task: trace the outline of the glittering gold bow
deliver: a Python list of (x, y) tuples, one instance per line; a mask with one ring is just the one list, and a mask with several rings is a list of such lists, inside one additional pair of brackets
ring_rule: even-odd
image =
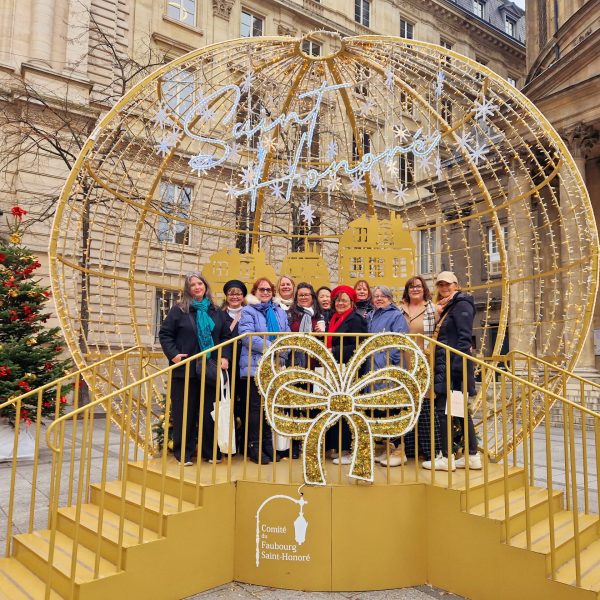
[[(303, 464), (305, 481), (310, 484), (325, 485), (322, 444), (325, 431), (343, 417), (347, 419), (352, 433), (352, 459), (349, 476), (369, 481), (373, 481), (373, 437), (388, 438), (399, 436), (411, 430), (417, 422), (423, 397), (429, 386), (430, 376), (428, 363), (420, 348), (407, 336), (395, 333), (380, 333), (372, 336), (361, 343), (345, 368), (337, 363), (328, 349), (318, 338), (305, 334), (294, 334), (277, 339), (263, 355), (256, 371), (256, 383), (265, 399), (267, 419), (277, 433), (287, 437), (304, 438)], [(324, 369), (324, 376), (314, 370), (293, 365), (282, 371), (278, 370), (280, 352), (302, 354), (320, 363)], [(361, 365), (372, 366), (368, 359), (383, 351), (388, 358), (393, 351), (398, 351), (408, 368), (392, 365), (361, 374)]]

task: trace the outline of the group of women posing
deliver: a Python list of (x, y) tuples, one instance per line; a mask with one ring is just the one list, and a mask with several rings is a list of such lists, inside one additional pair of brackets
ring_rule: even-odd
[[(243, 334), (267, 334), (244, 336), (235, 348), (226, 343), (220, 351), (220, 364), (216, 366), (214, 352), (206, 355), (206, 361), (192, 361), (188, 368), (173, 369), (171, 386), (174, 456), (186, 465), (191, 464), (198, 440), (199, 403), (192, 400), (200, 397), (200, 384), (204, 368), (204, 404), (200, 454), (205, 460), (220, 459), (220, 453), (214, 454), (214, 424), (210, 415), (215, 397), (216, 371), (225, 368), (236, 381), (236, 414), (243, 420), (248, 400), (247, 429), (247, 456), (251, 461), (264, 464), (281, 459), (274, 449), (272, 432), (261, 406), (261, 398), (254, 379), (258, 362), (266, 349), (279, 332), (346, 333), (364, 334), (386, 332), (424, 334), (468, 354), (471, 348), (473, 320), (475, 308), (471, 297), (461, 292), (455, 274), (443, 271), (436, 279), (436, 304), (422, 276), (411, 277), (406, 283), (400, 305), (395, 305), (391, 288), (379, 285), (371, 289), (365, 280), (358, 281), (354, 286), (340, 285), (333, 289), (322, 287), (315, 291), (310, 283), (295, 284), (291, 277), (282, 276), (276, 285), (267, 278), (256, 279), (249, 293), (243, 282), (236, 280), (227, 281), (223, 289), (225, 300), (221, 308), (215, 306), (208, 281), (199, 272), (186, 275), (181, 301), (171, 309), (160, 330), (159, 339), (164, 352), (171, 364)], [(425, 459), (424, 468), (444, 469), (464, 467), (464, 459), (455, 460), (447, 454), (446, 423), (447, 368), (444, 349), (436, 348), (434, 378), (435, 406), (432, 412), (425, 400), (419, 423), (419, 448)], [(327, 431), (326, 445), (335, 463), (349, 464), (351, 432), (345, 420)], [(326, 343), (338, 363), (347, 364), (361, 341), (360, 336), (336, 336), (326, 336)], [(381, 454), (375, 459), (383, 465), (397, 466), (406, 461), (404, 449), (416, 456), (412, 431), (403, 445)], [(453, 356), (450, 368), (451, 390), (463, 390), (463, 360)], [(469, 468), (481, 468), (472, 420), (469, 415)], [(377, 353), (369, 368), (380, 368), (388, 364), (401, 362), (400, 353)], [(188, 382), (188, 395), (185, 443), (183, 448), (183, 412), (186, 369)], [(440, 454), (431, 457), (430, 415), (434, 416), (435, 447)], [(468, 369), (468, 393), (474, 393), (473, 369)], [(237, 373), (231, 373), (233, 352), (237, 352)], [(292, 444), (292, 458), (299, 457), (299, 442)]]

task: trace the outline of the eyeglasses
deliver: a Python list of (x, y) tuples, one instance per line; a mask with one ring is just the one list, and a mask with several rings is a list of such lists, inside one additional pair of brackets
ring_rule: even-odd
[(408, 287), (410, 288), (408, 289), (419, 290), (423, 289), (423, 285), (412, 285)]
[(267, 292), (268, 292), (272, 293), (272, 289), (269, 287), (260, 287), (256, 289), (260, 292), (266, 293)]
[(228, 291), (227, 296), (243, 296), (243, 293), (241, 292), (229, 292)]

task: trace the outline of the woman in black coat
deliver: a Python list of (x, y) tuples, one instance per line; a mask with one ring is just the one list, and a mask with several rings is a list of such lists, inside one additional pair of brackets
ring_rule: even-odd
[[(205, 278), (198, 273), (190, 273), (186, 275), (181, 301), (170, 310), (160, 329), (159, 338), (164, 353), (170, 364), (178, 364), (182, 360), (230, 339), (231, 335), (229, 316), (214, 306), (209, 284)], [(175, 368), (172, 373), (171, 393), (173, 433), (173, 453), (177, 460), (191, 466), (193, 456), (198, 440), (198, 422), (199, 416), (202, 360), (193, 360), (189, 368), (185, 449), (182, 449), (186, 371), (185, 367)], [(222, 349), (220, 364), (214, 364), (218, 357), (218, 352), (211, 352), (206, 361), (207, 365), (204, 388), (204, 403), (201, 452), (204, 459), (211, 461), (213, 456), (214, 423), (210, 414), (216, 399), (216, 380), (211, 377), (219, 373), (219, 369), (227, 369), (231, 358), (231, 348), (227, 346)], [(217, 448), (217, 460), (221, 459)]]
[[(436, 309), (439, 315), (437, 341), (468, 355), (471, 353), (475, 307), (472, 297), (460, 291), (458, 280), (453, 272), (442, 272), (436, 279), (438, 302)], [(472, 361), (467, 361), (467, 376), (466, 380), (467, 390), (463, 390), (463, 357), (450, 353), (450, 389), (447, 388), (447, 375), (446, 350), (438, 345), (435, 349), (434, 374), (435, 410), (439, 424), (440, 454), (432, 460), (423, 462), (423, 468), (442, 470), (465, 468), (465, 458), (454, 460), (453, 454), (448, 458), (448, 446), (446, 405), (450, 391), (460, 391), (472, 396), (476, 392)], [(474, 469), (482, 469), (481, 460), (477, 448), (477, 439), (471, 415), (467, 415), (469, 439), (469, 468)], [(456, 422), (464, 429), (464, 419), (456, 417)]]
[[(335, 287), (331, 294), (335, 311), (330, 320), (327, 331), (331, 333), (368, 333), (367, 320), (356, 311), (356, 291), (349, 286), (342, 285)], [(347, 364), (360, 344), (365, 338), (361, 336), (328, 336), (326, 339), (327, 347), (331, 349), (333, 356), (338, 363)], [(342, 435), (342, 455), (333, 459), (334, 464), (351, 464), (351, 458), (349, 453), (351, 442), (351, 432), (348, 424), (344, 418), (341, 423)], [(339, 433), (340, 421), (326, 432), (326, 449), (338, 450), (339, 442)]]

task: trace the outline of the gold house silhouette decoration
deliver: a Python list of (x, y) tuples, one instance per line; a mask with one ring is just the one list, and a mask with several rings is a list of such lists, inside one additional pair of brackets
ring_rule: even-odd
[(389, 286), (392, 290), (396, 301), (400, 300), (406, 280), (412, 273), (414, 267), (415, 247), (409, 230), (405, 228), (400, 217), (391, 211), (389, 219), (380, 219), (376, 216), (364, 215), (351, 222), (340, 238), (339, 257), (339, 282), (353, 284), (356, 280), (366, 279), (371, 287), (378, 284)]
[(308, 245), (304, 251), (290, 253), (283, 260), (281, 268), (281, 274), (288, 275), (293, 278), (296, 284), (303, 282), (311, 283), (316, 291), (320, 286), (331, 286), (331, 281), (330, 274), (326, 264), (325, 260), (314, 244), (314, 246)]
[(254, 250), (250, 253), (240, 253), (239, 248), (227, 248), (218, 251), (212, 255), (203, 270), (203, 274), (210, 282), (217, 296), (221, 296), (224, 283), (231, 279), (238, 279), (251, 286), (257, 277), (266, 277), (275, 282), (276, 277), (275, 270), (267, 263), (265, 253), (260, 250)]

